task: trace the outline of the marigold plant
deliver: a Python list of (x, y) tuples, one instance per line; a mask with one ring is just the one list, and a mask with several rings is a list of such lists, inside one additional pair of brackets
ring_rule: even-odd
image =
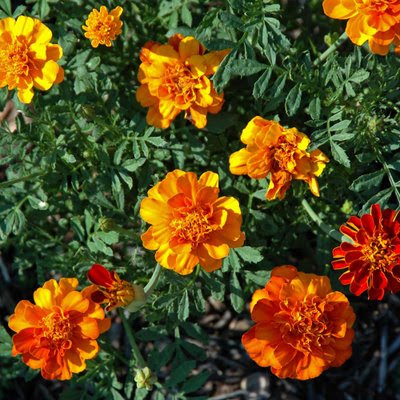
[(396, 293), (400, 291), (400, 220), (399, 213), (388, 208), (382, 211), (378, 203), (371, 206), (370, 212), (359, 217), (353, 216), (339, 229), (351, 242), (345, 241), (333, 250), (334, 261), (331, 262), (335, 270), (347, 269), (339, 278), (343, 285), (350, 285), (350, 291), (358, 296), (367, 290), (369, 299), (381, 300), (386, 292)]
[(294, 266), (286, 265), (272, 269), (270, 281), (266, 284), (265, 288), (257, 290), (254, 294), (250, 306), (251, 316), (256, 325), (243, 335), (242, 340), (243, 345), (251, 358), (262, 367), (271, 367), (271, 372), (281, 378), (291, 378), (304, 380), (316, 377), (328, 368), (341, 366), (352, 354), (351, 346), (354, 334), (352, 327), (355, 319), (355, 314), (346, 297), (340, 292), (332, 291), (328, 277), (298, 272)]
[(108, 330), (110, 325), (110, 320), (104, 317), (104, 312), (100, 306), (91, 300), (88, 290), (77, 291), (78, 280), (74, 278), (61, 278), (58, 284), (53, 278), (33, 293), (34, 304), (26, 300), (22, 300), (17, 304), (14, 314), (10, 316), (8, 327), (17, 333), (12, 338), (13, 343), (12, 354), (15, 356), (21, 354), (23, 362), (33, 369), (40, 369), (44, 379), (71, 380), (72, 374), (82, 372), (86, 367), (86, 360), (91, 359), (97, 355), (99, 348), (96, 340), (100, 334)]
[(127, 281), (120, 279), (119, 275), (114, 271), (110, 271), (98, 264), (94, 264), (88, 272), (88, 278), (94, 285), (90, 286), (91, 298), (94, 302), (101, 304), (106, 303), (105, 311), (110, 311), (115, 308), (120, 307), (128, 307), (133, 303), (141, 303), (146, 299), (142, 288)]
[(17, 89), (18, 97), (21, 102), (26, 103), (31, 103), (34, 94), (33, 88), (45, 91), (50, 89), (52, 85), (60, 83), (64, 78), (64, 70), (56, 63), (63, 55), (61, 46), (57, 44), (51, 44), (52, 34), (51, 30), (38, 19), (23, 16), (19, 16), (16, 20), (13, 18), (5, 18), (0, 21), (0, 88), (7, 86), (9, 90)]
[(332, 18), (348, 20), (346, 27), (346, 32), (351, 41), (358, 45), (362, 45), (367, 41), (372, 52), (381, 55), (386, 55), (391, 45), (400, 46), (400, 0), (324, 0), (323, 7), (325, 14)]
[(325, 154), (317, 149), (308, 153), (307, 149), (310, 143), (310, 139), (305, 134), (300, 132), (295, 128), (285, 129), (278, 122), (266, 120), (258, 116), (251, 120), (241, 134), (241, 141), (247, 146), (232, 154), (229, 159), (231, 173), (238, 175), (247, 175), (254, 179), (266, 178), (270, 173), (270, 180), (266, 196), (269, 201), (277, 197), (282, 200), (293, 179), (302, 180), (308, 183), (310, 189), (315, 196), (319, 196), (319, 186), (316, 178), (320, 175), (329, 161)]
[(143, 107), (149, 107), (147, 115), (147, 123), (156, 127), (166, 129), (180, 112), (185, 111), (185, 118), (192, 122), (199, 130), (207, 125), (207, 113), (217, 113), (221, 110), (223, 103), (223, 93), (219, 94), (215, 91), (213, 84), (209, 76), (215, 73), (222, 60), (229, 50), (206, 52), (205, 47), (192, 36), (184, 37), (177, 33), (169, 39), (168, 44), (163, 44), (152, 42), (147, 42), (142, 49), (140, 55), (141, 64), (139, 68), (138, 80), (141, 84), (136, 93), (136, 98)]
[(121, 32), (123, 23), (120, 19), (120, 17), (123, 11), (122, 7), (118, 6), (109, 12), (108, 11), (107, 7), (101, 5), (100, 10), (93, 9), (89, 15), (82, 28), (85, 32), (84, 36), (91, 40), (92, 47), (97, 48), (99, 44), (111, 47), (112, 43)]
[(167, 174), (165, 178), (148, 191), (148, 197), (142, 200), (140, 207), (140, 214), (143, 220), (152, 225), (141, 237), (145, 248), (152, 250), (157, 250), (155, 258), (160, 265), (183, 275), (190, 274), (198, 263), (209, 273), (221, 267), (222, 259), (228, 255), (230, 248), (236, 248), (242, 246), (244, 241), (244, 234), (241, 230), (242, 218), (239, 203), (234, 197), (219, 197), (219, 175), (212, 172), (205, 172), (198, 180), (195, 173), (175, 170)]

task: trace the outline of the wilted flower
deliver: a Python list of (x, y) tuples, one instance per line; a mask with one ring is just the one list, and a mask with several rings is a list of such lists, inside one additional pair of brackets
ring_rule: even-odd
[(136, 93), (136, 98), (143, 107), (149, 107), (147, 115), (147, 123), (156, 127), (166, 129), (181, 111), (185, 111), (185, 118), (189, 119), (197, 128), (204, 128), (207, 123), (207, 113), (219, 113), (223, 103), (223, 94), (217, 94), (211, 81), (208, 77), (216, 72), (219, 65), (229, 50), (205, 52), (205, 48), (193, 37), (183, 37), (179, 33), (170, 38), (168, 44), (163, 45), (155, 42), (147, 42), (142, 49), (140, 56), (141, 62), (138, 77), (141, 84)]
[(93, 301), (100, 304), (104, 303), (107, 304), (105, 310), (109, 311), (117, 307), (125, 307), (133, 311), (135, 306), (143, 305), (145, 301), (145, 295), (142, 287), (121, 279), (116, 272), (107, 270), (106, 268), (98, 264), (94, 264), (88, 272), (88, 278), (95, 286), (90, 287), (91, 297)]
[(142, 200), (140, 210), (142, 219), (152, 225), (141, 237), (145, 248), (156, 251), (156, 260), (162, 266), (183, 275), (190, 274), (198, 262), (208, 273), (221, 267), (222, 259), (229, 254), (230, 248), (242, 247), (244, 240), (244, 234), (240, 231), (242, 220), (241, 212), (238, 201), (232, 197), (218, 197), (219, 191), (219, 176), (212, 172), (205, 172), (198, 180), (195, 173), (176, 170), (167, 174), (166, 178), (157, 184), (148, 191), (148, 197)]
[(8, 86), (8, 90), (17, 89), (19, 100), (24, 103), (31, 103), (34, 94), (33, 87), (44, 91), (50, 89), (52, 85), (60, 83), (64, 78), (64, 70), (56, 63), (62, 56), (62, 48), (57, 44), (51, 44), (52, 34), (51, 30), (38, 19), (23, 16), (19, 16), (17, 20), (10, 18), (5, 18), (0, 21), (0, 88)]
[(138, 388), (144, 388), (147, 390), (151, 390), (154, 384), (157, 380), (157, 378), (156, 377), (148, 367), (144, 367), (146, 368), (138, 369), (137, 371), (134, 379), (136, 383)]
[(368, 299), (381, 300), (386, 292), (396, 293), (400, 291), (400, 218), (398, 212), (388, 209), (381, 211), (380, 204), (373, 204), (369, 214), (365, 214), (360, 217), (352, 216), (345, 224), (340, 227), (340, 231), (349, 238), (351, 242), (343, 242), (332, 251), (335, 259), (332, 263), (333, 269), (348, 269), (338, 278), (343, 285), (350, 285), (350, 291), (357, 296), (368, 290)]
[(391, 44), (398, 46), (400, 45), (400, 0), (324, 0), (323, 7), (325, 14), (331, 18), (348, 20), (346, 28), (346, 32), (351, 41), (357, 45), (362, 45), (367, 41), (372, 52), (381, 55), (386, 55)]
[(274, 268), (271, 274), (271, 278), (264, 288), (256, 291), (253, 296), (250, 306), (251, 316), (256, 325), (243, 335), (242, 343), (251, 358), (259, 365), (263, 367), (271, 367), (271, 372), (281, 378), (291, 378), (304, 380), (316, 377), (328, 368), (341, 366), (352, 354), (351, 346), (354, 334), (352, 327), (355, 319), (355, 315), (346, 297), (341, 293), (332, 291), (329, 280), (326, 276), (298, 272), (295, 267), (287, 265)]
[(238, 175), (247, 175), (254, 179), (266, 178), (270, 173), (270, 180), (266, 196), (269, 201), (276, 198), (283, 199), (292, 179), (302, 180), (307, 182), (313, 194), (319, 197), (319, 186), (316, 178), (321, 174), (329, 160), (324, 153), (317, 149), (307, 153), (307, 150), (310, 140), (305, 134), (300, 132), (295, 128), (285, 129), (279, 123), (256, 116), (250, 121), (241, 134), (241, 140), (247, 147), (232, 154), (229, 160), (231, 173)]
[(120, 19), (120, 17), (123, 11), (122, 7), (118, 6), (109, 12), (105, 6), (101, 6), (99, 12), (97, 9), (93, 9), (89, 15), (88, 18), (82, 28), (85, 32), (85, 37), (91, 40), (92, 47), (97, 48), (99, 44), (111, 47), (112, 43), (121, 32), (123, 23)]
[(58, 284), (53, 278), (45, 283), (43, 287), (36, 290), (33, 296), (35, 304), (25, 300), (19, 302), (9, 320), (9, 328), (16, 332), (12, 339), (13, 343), (12, 356), (22, 354), (22, 361), (33, 369), (41, 369), (42, 378), (65, 380), (71, 379), (73, 373), (79, 373), (86, 368), (85, 360), (94, 358), (100, 350), (96, 340), (100, 334), (109, 329), (110, 320), (104, 317), (104, 312), (100, 306), (91, 300), (86, 289), (81, 292), (77, 291), (78, 281), (74, 278), (61, 278)]

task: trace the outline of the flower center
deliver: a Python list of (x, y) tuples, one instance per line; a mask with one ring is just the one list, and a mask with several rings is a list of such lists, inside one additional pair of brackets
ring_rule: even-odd
[(196, 83), (196, 78), (194, 78), (191, 72), (188, 68), (181, 64), (177, 63), (177, 64), (166, 69), (165, 77), (165, 84), (167, 85), (169, 93), (174, 94), (175, 97), (182, 96), (185, 103), (189, 102), (194, 99), (195, 95), (194, 91)]
[(398, 257), (398, 255), (392, 251), (392, 247), (391, 240), (381, 233), (379, 233), (371, 239), (368, 245), (363, 246), (364, 257), (369, 263), (371, 271), (376, 270), (386, 270)]
[(173, 230), (173, 235), (185, 243), (189, 243), (196, 244), (201, 243), (207, 240), (209, 235), (216, 228), (208, 222), (211, 215), (210, 210), (198, 207), (188, 212), (184, 213), (171, 221), (170, 226)]
[(72, 325), (69, 316), (64, 315), (61, 311), (55, 311), (42, 319), (42, 324), (43, 328), (44, 336), (53, 342), (63, 342), (70, 339), (72, 331)]
[(107, 20), (105, 21), (98, 21), (94, 29), (97, 33), (99, 37), (104, 38), (108, 38), (110, 35), (111, 31), (111, 27)]
[[(285, 141), (284, 142), (284, 138), (280, 137), (278, 144), (275, 148), (273, 155), (274, 161), (278, 165), (279, 169), (287, 170), (291, 171), (293, 169), (294, 165), (293, 155), (296, 149), (294, 145)], [(291, 165), (289, 164), (293, 164), (293, 168)]]
[(18, 39), (12, 43), (8, 43), (0, 47), (0, 72), (5, 73), (7, 77), (17, 77), (21, 75), (27, 76), (29, 73), (29, 64), (28, 47), (26, 43)]
[(108, 299), (110, 304), (109, 308), (117, 306), (121, 306), (123, 307), (129, 304), (134, 300), (135, 296), (134, 290), (131, 284), (125, 281), (115, 282), (112, 288), (108, 289), (106, 295)]
[(281, 326), (280, 328), (287, 343), (291, 344), (297, 349), (302, 350), (311, 351), (313, 345), (318, 347), (325, 345), (330, 335), (328, 327), (328, 322), (326, 317), (321, 310), (321, 306), (322, 300), (316, 296), (311, 299), (307, 299), (303, 302), (298, 302), (295, 307), (287, 305), (285, 306), (286, 312), (284, 317), (279, 321)]

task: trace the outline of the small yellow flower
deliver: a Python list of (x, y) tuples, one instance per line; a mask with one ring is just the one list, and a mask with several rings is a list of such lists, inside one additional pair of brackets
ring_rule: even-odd
[(89, 15), (87, 20), (85, 21), (86, 25), (83, 25), (82, 28), (85, 32), (85, 37), (91, 40), (92, 47), (97, 48), (99, 44), (105, 45), (111, 48), (112, 42), (121, 33), (123, 22), (119, 19), (123, 11), (122, 7), (118, 6), (109, 12), (105, 6), (101, 6), (99, 12), (97, 9), (93, 9)]
[(137, 370), (136, 374), (134, 379), (139, 389), (144, 388), (148, 390), (151, 390), (154, 384), (157, 380), (157, 379), (153, 374), (151, 370), (147, 367), (145, 367), (145, 368)]

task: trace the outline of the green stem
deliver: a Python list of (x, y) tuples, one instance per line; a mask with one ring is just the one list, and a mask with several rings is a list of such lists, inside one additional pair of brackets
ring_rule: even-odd
[(149, 281), (145, 287), (144, 286), (144, 291), (147, 299), (151, 294), (152, 294), (158, 282), (159, 277), (161, 273), (161, 267), (157, 262), (157, 264)]
[(400, 207), (400, 198), (400, 194), (395, 181), (385, 160), (381, 152), (379, 150), (378, 153), (378, 159), (381, 163), (383, 166), (384, 170), (388, 177), (390, 183), (394, 190), (396, 197), (397, 201), (399, 204), (399, 206), (396, 208)]
[(318, 226), (318, 227), (332, 238), (340, 242), (342, 241), (342, 235), (336, 230), (321, 220), (321, 219), (314, 211), (309, 204), (306, 199), (303, 199), (301, 203), (303, 207), (306, 211), (310, 217)]
[(137, 344), (132, 330), (127, 319), (126, 318), (122, 309), (119, 309), (118, 311), (122, 321), (129, 342), (132, 350), (132, 352), (139, 368), (143, 368), (147, 366), (146, 362), (143, 357)]
[(342, 44), (346, 41), (348, 37), (345, 31), (343, 34), (332, 44), (314, 61), (313, 65), (316, 66), (320, 64), (323, 61), (333, 52)]
[(13, 185), (17, 183), (22, 182), (35, 178), (44, 174), (44, 172), (38, 172), (26, 176), (10, 180), (0, 183), (0, 189), (4, 189), (5, 188)]

